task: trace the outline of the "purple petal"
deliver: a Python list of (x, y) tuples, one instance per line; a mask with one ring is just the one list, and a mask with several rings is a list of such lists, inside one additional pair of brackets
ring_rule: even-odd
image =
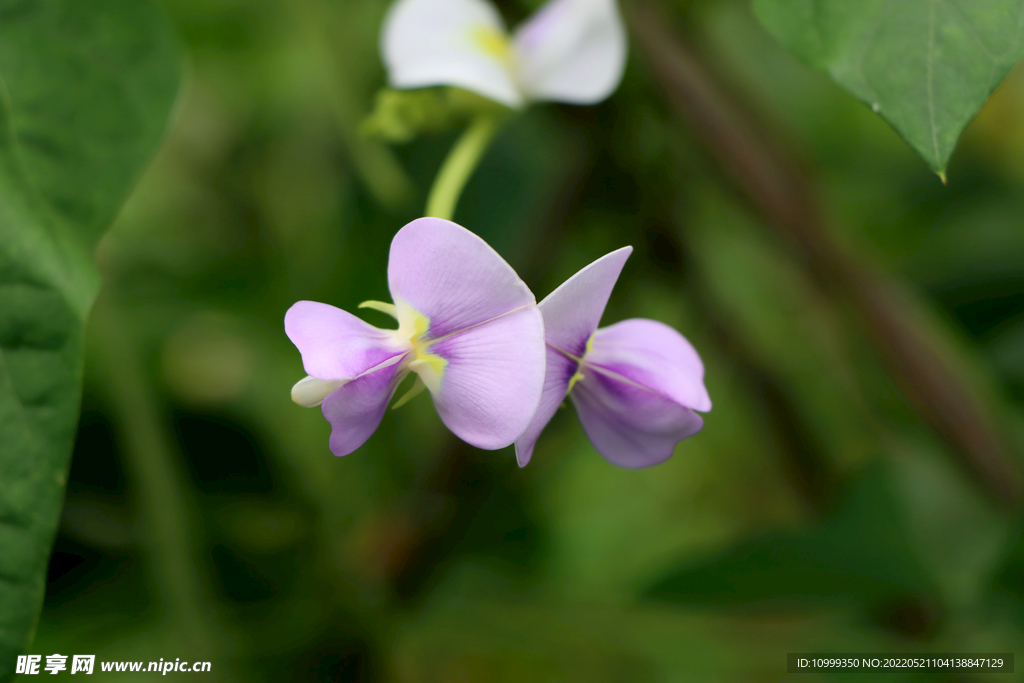
[(613, 288), (625, 263), (632, 251), (632, 247), (627, 246), (610, 253), (593, 262), (568, 279), (541, 302), (539, 306), (544, 317), (546, 341), (560, 349), (577, 357), (583, 357), (587, 341), (597, 328)]
[(587, 364), (608, 370), (663, 395), (687, 408), (703, 412), (711, 410), (712, 404), (704, 384), (704, 366), (694, 347), (675, 329), (658, 321), (643, 319), (629, 319), (598, 330), (594, 336), (592, 347), (585, 359)]
[(405, 351), (396, 347), (392, 334), (372, 326), (350, 313), (326, 304), (309, 301), (299, 301), (288, 310), (285, 317), (285, 329), (288, 336), (301, 353), (305, 372), (312, 377), (328, 380), (352, 378)]
[(641, 468), (661, 463), (671, 456), (676, 443), (699, 432), (703, 425), (703, 420), (698, 414), (668, 398), (591, 367), (584, 366), (582, 379), (575, 384), (571, 395), (581, 423), (590, 441), (602, 456), (613, 464), (628, 468)]
[(403, 300), (431, 321), (427, 338), (436, 339), (536, 303), (533, 294), (504, 259), (480, 238), (455, 223), (437, 218), (420, 218), (408, 224), (397, 233), (392, 243), (388, 267), (389, 288), (395, 301)]
[(548, 345), (546, 351), (546, 372), (539, 406), (526, 430), (515, 442), (517, 461), (520, 467), (524, 467), (529, 463), (538, 438), (565, 399), (569, 384), (578, 367), (578, 363)]
[(399, 370), (402, 364), (395, 362), (351, 380), (327, 396), (322, 405), (322, 411), (332, 428), (329, 446), (334, 455), (342, 456), (352, 453), (366, 442), (379, 426), (388, 404), (400, 381)]
[(545, 366), (542, 317), (536, 306), (530, 306), (431, 344), (429, 351), (447, 360), (439, 390), (432, 393), (434, 402), (440, 416), (449, 429), (466, 442), (483, 449), (499, 449), (509, 445), (526, 430), (538, 407), (545, 375)]

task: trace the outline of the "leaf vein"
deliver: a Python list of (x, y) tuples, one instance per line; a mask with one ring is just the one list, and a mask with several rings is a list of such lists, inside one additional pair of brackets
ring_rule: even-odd
[(933, 90), (933, 71), (935, 28), (935, 5), (938, 0), (932, 0), (929, 4), (928, 46), (926, 60), (926, 79), (927, 99), (933, 149), (936, 163), (941, 163), (941, 159), (938, 144), (938, 132), (935, 120), (935, 104)]
[(950, 0), (936, 0), (941, 1), (961, 18), (962, 25), (974, 36), (985, 55), (988, 59), (994, 63), (1001, 61), (994, 53), (986, 43), (980, 31), (969, 20), (960, 7)]

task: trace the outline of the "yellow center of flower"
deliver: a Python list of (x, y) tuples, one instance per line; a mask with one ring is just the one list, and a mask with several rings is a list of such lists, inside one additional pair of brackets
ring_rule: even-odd
[(429, 352), (429, 346), (436, 340), (428, 340), (422, 339), (429, 329), (430, 321), (427, 317), (407, 304), (402, 302), (397, 305), (398, 311), (399, 328), (395, 335), (399, 340), (407, 342), (413, 351), (413, 358), (408, 362), (408, 367), (419, 375), (428, 389), (435, 393), (440, 387), (441, 379), (448, 361), (440, 356)]
[(488, 55), (504, 61), (508, 60), (511, 55), (511, 47), (509, 39), (502, 31), (490, 26), (479, 25), (473, 28), (473, 38), (476, 46)]
[[(410, 349), (411, 353), (405, 364), (408, 369), (416, 373), (423, 384), (432, 392), (438, 392), (448, 360), (429, 351), (430, 346), (438, 340), (424, 338), (429, 331), (430, 319), (404, 301), (400, 301), (396, 304), (373, 301), (360, 303), (360, 308), (370, 308), (384, 312), (396, 318), (399, 323), (398, 329), (393, 332), (396, 341)], [(405, 397), (399, 401), (404, 403)]]
[(577, 382), (585, 379), (582, 370), (586, 356), (593, 351), (594, 333), (588, 339), (586, 343), (584, 355), (581, 359), (560, 349), (556, 349), (577, 363), (577, 370), (570, 379), (566, 392), (566, 397), (570, 394)]
[(585, 378), (581, 371), (577, 370), (577, 372), (571, 377), (566, 393), (567, 396), (573, 389), (576, 383)]

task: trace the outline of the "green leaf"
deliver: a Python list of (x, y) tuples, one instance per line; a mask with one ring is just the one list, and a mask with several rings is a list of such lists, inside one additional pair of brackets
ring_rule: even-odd
[(160, 10), (148, 2), (24, 0), (0, 5), (0, 445), (0, 671), (0, 682), (12, 678), (15, 660), (29, 645), (43, 597), (48, 556), (59, 519), (80, 401), (83, 327), (100, 279), (91, 254), (104, 229), (111, 223), (132, 184), (162, 134), (179, 81), (176, 43)]
[(1012, 606), (1019, 616), (1024, 617), (1024, 520), (1019, 520), (1011, 536), (1007, 551), (994, 578), (993, 586), (998, 596), (1008, 602), (1012, 602)]
[(902, 521), (891, 494), (891, 473), (880, 463), (875, 463), (853, 482), (834, 513), (817, 527), (800, 531), (774, 533), (744, 542), (717, 555), (686, 563), (657, 582), (647, 593), (651, 598), (692, 605), (746, 605), (778, 603), (874, 605), (908, 596), (935, 596), (938, 592), (933, 579), (917, 558), (902, 528)]
[(1024, 0), (858, 0), (754, 0), (754, 10), (765, 27), (796, 56), (814, 67), (828, 72), (833, 79), (880, 114), (944, 179), (945, 168), (959, 136), (1006, 74), (1024, 55)]
[[(717, 681), (780, 681), (780, 651), (820, 651), (827, 647), (850, 651), (884, 651), (898, 645), (896, 638), (842, 612), (822, 613), (808, 610), (780, 615), (734, 610), (697, 610), (654, 602), (612, 598), (553, 599), (543, 592), (539, 598), (490, 565), (466, 563), (454, 565), (421, 611), (409, 616), (397, 631), (392, 644), (398, 679), (442, 683), (457, 680), (494, 682), (555, 681), (567, 683)], [(880, 676), (870, 680), (905, 680)]]

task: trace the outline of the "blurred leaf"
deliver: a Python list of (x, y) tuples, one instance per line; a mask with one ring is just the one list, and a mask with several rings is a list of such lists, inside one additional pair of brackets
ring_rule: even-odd
[(82, 372), (81, 330), (100, 280), (90, 255), (102, 232), (113, 219), (134, 178), (159, 139), (178, 85), (177, 58), (174, 42), (159, 11), (150, 3), (118, 3), (113, 0), (84, 4), (33, 0), (5, 6), (0, 14), (0, 208), (0, 431), (4, 444), (0, 460), (0, 679), (12, 677), (15, 656), (27, 648), (42, 598), (49, 550), (59, 517), (78, 409)]
[(457, 681), (475, 682), (548, 681), (598, 683), (628, 681), (757, 681), (780, 680), (785, 671), (784, 651), (821, 651), (840, 642), (853, 650), (892, 647), (894, 639), (838, 614), (773, 616), (699, 612), (661, 604), (587, 600), (553, 600), (547, 596), (508, 598), (513, 592), (484, 566), (467, 564), (457, 568), (437, 598), (402, 627), (396, 637), (395, 666), (398, 680), (421, 683)]
[(75, 227), (77, 238), (90, 248), (114, 218), (129, 189), (162, 132), (178, 83), (176, 46), (161, 12), (148, 2), (125, 5), (108, 0), (82, 5), (71, 5), (53, 0), (31, 0), (8, 6), (0, 18), (0, 67), (10, 101), (10, 122), (28, 180), (38, 189), (50, 210)]
[(766, 28), (795, 55), (812, 66), (828, 72), (835, 81), (864, 102), (891, 124), (941, 177), (960, 134), (1015, 63), (1024, 56), (1024, 2), (1020, 0), (908, 0), (904, 2), (827, 0), (754, 0), (755, 11)]
[(1024, 319), (1008, 325), (1007, 329), (995, 338), (991, 345), (993, 358), (998, 368), (1007, 380), (1017, 385), (1024, 385)]
[(849, 470), (863, 463), (878, 451), (878, 433), (871, 423), (850, 358), (848, 343), (837, 312), (794, 258), (779, 242), (772, 240), (735, 209), (711, 192), (704, 192), (705, 204), (685, 235), (698, 269), (707, 301), (753, 361), (779, 389), (782, 398), (790, 404), (795, 435), (825, 469)]
[(1024, 209), (1019, 195), (999, 195), (988, 181), (977, 191), (957, 197), (955, 202), (933, 209), (936, 213), (919, 218), (920, 223), (927, 226), (927, 240), (904, 228), (899, 231), (909, 242), (894, 250), (897, 265), (924, 287), (937, 291), (976, 287), (980, 285), (1024, 279), (1024, 233), (1020, 229), (1020, 217)]
[(982, 595), (1005, 546), (1009, 532), (1007, 520), (965, 479), (952, 461), (942, 453), (940, 444), (932, 445), (926, 436), (906, 426), (900, 435), (888, 440), (887, 449), (893, 474), (893, 490), (909, 543), (943, 592), (943, 603), (953, 608), (969, 608)]
[(662, 600), (697, 605), (749, 605), (769, 601), (830, 603), (872, 605), (883, 601), (911, 596), (933, 596), (936, 591), (932, 580), (918, 561), (904, 534), (901, 521), (891, 495), (888, 469), (876, 463), (850, 486), (833, 515), (818, 527), (803, 531), (773, 533), (738, 545), (718, 555), (696, 562), (688, 562), (653, 585), (647, 595)]
[(1017, 607), (1024, 609), (1024, 523), (1019, 522), (1012, 534), (1002, 562), (994, 577), (994, 586), (1000, 594), (1013, 600)]

